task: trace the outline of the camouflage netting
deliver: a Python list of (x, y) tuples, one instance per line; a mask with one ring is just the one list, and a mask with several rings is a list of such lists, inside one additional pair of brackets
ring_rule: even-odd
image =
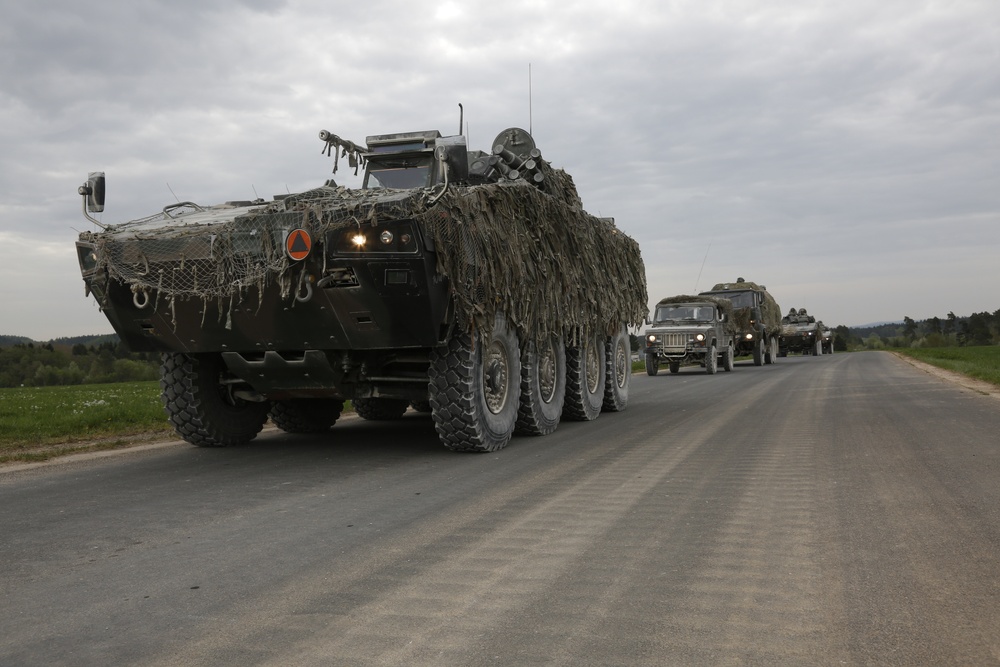
[[(748, 281), (740, 281), (729, 283), (719, 283), (712, 288), (711, 292), (751, 290), (762, 292), (765, 298), (761, 306), (761, 317), (766, 331), (779, 331), (782, 324), (782, 318), (781, 309), (770, 294), (761, 286), (754, 282)], [(750, 321), (750, 311), (746, 308), (737, 308), (733, 318), (741, 330), (747, 330), (752, 328)], [(723, 294), (715, 294), (714, 296), (725, 298)]]
[(696, 296), (690, 295), (676, 295), (678, 296), (668, 297), (660, 300), (657, 305), (663, 305), (693, 303), (713, 303), (720, 307), (725, 316), (725, 321), (722, 328), (729, 334), (734, 334), (738, 333), (737, 323), (735, 319), (732, 303), (727, 299), (722, 297), (707, 295)]
[(325, 272), (327, 252), (321, 246), (328, 233), (354, 226), (375, 225), (398, 219), (417, 219), (435, 243), (439, 273), (450, 279), (459, 319), (490, 330), (496, 310), (504, 311), (522, 333), (539, 336), (549, 332), (572, 333), (598, 326), (612, 330), (623, 322), (638, 327), (647, 315), (645, 275), (638, 244), (608, 221), (585, 213), (569, 174), (546, 167), (546, 193), (522, 180), (433, 191), (423, 190), (354, 190), (328, 185), (270, 203), (241, 203), (200, 210), (182, 217), (163, 214), (80, 235), (97, 246), (98, 269), (106, 269), (111, 278), (130, 286), (139, 300), (155, 298), (156, 304), (192, 298), (218, 301), (220, 313), (228, 313), (254, 287), (259, 297), (270, 284), (278, 283), (283, 298), (291, 300), (305, 279), (308, 263), (291, 261), (284, 252), (284, 233), (295, 227), (305, 228), (316, 242), (311, 257), (322, 257)]

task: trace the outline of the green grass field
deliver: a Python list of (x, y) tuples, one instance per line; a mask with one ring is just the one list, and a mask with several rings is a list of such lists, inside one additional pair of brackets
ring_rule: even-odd
[[(129, 444), (118, 439), (139, 433), (160, 432), (173, 433), (162, 408), (158, 381), (89, 385), (0, 389), (0, 462), (34, 460), (43, 460), (51, 456), (80, 451), (112, 448)], [(100, 439), (100, 444), (79, 445), (73, 443), (92, 442)]]
[(1000, 346), (979, 346), (975, 347), (917, 348), (894, 349), (894, 351), (926, 363), (959, 373), (1000, 386)]

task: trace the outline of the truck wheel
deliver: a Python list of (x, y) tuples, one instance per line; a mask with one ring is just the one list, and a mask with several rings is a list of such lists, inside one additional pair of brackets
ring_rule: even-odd
[(765, 342), (763, 338), (759, 338), (754, 345), (753, 352), (753, 362), (755, 366), (762, 366), (764, 362), (765, 352)]
[(561, 337), (549, 336), (539, 345), (532, 341), (522, 345), (519, 405), (515, 433), (536, 436), (547, 435), (556, 429), (562, 414), (566, 388), (566, 360), (564, 343)]
[(705, 359), (705, 365), (706, 373), (711, 375), (717, 373), (718, 364), (717, 347), (713, 344), (708, 347)]
[(764, 364), (771, 364), (775, 363), (777, 356), (777, 350), (778, 346), (776, 337), (769, 338), (765, 349), (764, 360)]
[(222, 382), (226, 366), (219, 355), (189, 355), (181, 353), (164, 353), (161, 359), (160, 375), (161, 399), (169, 420), (181, 438), (194, 445), (204, 447), (220, 447), (244, 444), (253, 439), (261, 430), (267, 418), (270, 403), (247, 401), (234, 395), (231, 384)]
[(675, 374), (679, 373), (680, 367), (680, 362), (669, 362), (669, 371), (671, 374)]
[(813, 347), (813, 356), (820, 356), (822, 353), (822, 341), (818, 339), (815, 343)]
[(606, 361), (605, 378), (605, 391), (602, 409), (608, 412), (617, 412), (624, 411), (627, 406), (631, 374), (630, 342), (626, 327), (622, 326), (618, 332), (607, 339), (605, 353)]
[(603, 405), (606, 376), (605, 342), (602, 337), (591, 334), (583, 338), (580, 346), (568, 347), (566, 351), (567, 371), (566, 396), (563, 413), (566, 418), (575, 421), (588, 421), (596, 419), (600, 414)]
[(731, 343), (727, 347), (723, 354), (723, 369), (728, 372), (732, 371), (734, 367), (734, 349)]
[(658, 372), (659, 368), (659, 363), (657, 358), (653, 355), (646, 354), (645, 357), (645, 366), (647, 375), (652, 376), (656, 376)]
[(409, 400), (402, 399), (382, 397), (352, 398), (352, 404), (357, 414), (365, 420), (384, 421), (396, 420), (402, 417), (409, 405)]
[(338, 399), (324, 399), (295, 399), (283, 401), (277, 401), (272, 404), (269, 415), (273, 423), (281, 430), (290, 433), (322, 433), (328, 431), (341, 415), (345, 401)]
[(509, 328), (504, 317), (498, 313), (489, 341), (478, 335), (474, 345), (470, 332), (457, 332), (446, 344), (432, 350), (429, 371), (429, 396), (435, 428), (443, 445), (451, 450), (486, 452), (499, 450), (507, 444), (513, 432), (517, 417), (520, 370), (520, 357), (516, 336)]

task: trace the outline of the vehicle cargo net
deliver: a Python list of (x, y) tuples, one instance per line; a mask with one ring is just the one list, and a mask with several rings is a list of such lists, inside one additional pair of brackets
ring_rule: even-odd
[(623, 323), (639, 327), (648, 313), (645, 274), (638, 244), (609, 221), (584, 212), (571, 177), (563, 171), (547, 168), (546, 193), (523, 180), (434, 190), (355, 190), (329, 185), (240, 211), (228, 206), (204, 209), (198, 223), (182, 224), (165, 213), (80, 236), (96, 245), (99, 266), (142, 298), (154, 298), (157, 305), (179, 299), (218, 300), (221, 318), (254, 290), (259, 300), (269, 285), (280, 284), (282, 297), (292, 301), (309, 263), (290, 260), (284, 250), (284, 233), (297, 226), (306, 229), (315, 241), (311, 258), (322, 257), (324, 271), (328, 252), (321, 246), (329, 233), (353, 226), (376, 225), (399, 219), (415, 219), (434, 242), (438, 272), (449, 280), (459, 321), (490, 331), (497, 310), (505, 313), (522, 334), (540, 337), (550, 333), (573, 334), (602, 326), (610, 333)]

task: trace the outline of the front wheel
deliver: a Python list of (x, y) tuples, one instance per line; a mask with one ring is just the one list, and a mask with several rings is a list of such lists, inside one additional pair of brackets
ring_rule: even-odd
[(758, 338), (754, 345), (753, 352), (753, 362), (755, 366), (761, 366), (764, 364), (765, 350), (765, 342), (763, 338)]
[(471, 332), (456, 332), (447, 344), (432, 350), (429, 371), (429, 396), (435, 428), (444, 446), (455, 451), (489, 452), (501, 449), (508, 443), (513, 433), (518, 413), (520, 358), (517, 339), (502, 315), (498, 314), (490, 337), (478, 335), (474, 343)]
[(718, 363), (717, 350), (716, 346), (713, 344), (708, 347), (705, 359), (705, 365), (706, 373), (711, 375), (717, 373)]
[(630, 342), (626, 327), (622, 326), (619, 331), (607, 339), (605, 352), (606, 362), (605, 376), (606, 376), (603, 411), (616, 412), (624, 411), (627, 407), (630, 382), (631, 378)]
[(734, 349), (732, 344), (729, 344), (723, 354), (723, 369), (728, 372), (732, 371), (734, 367)]
[(657, 358), (653, 355), (647, 354), (645, 357), (645, 366), (647, 375), (652, 376), (656, 376), (658, 372), (659, 368), (659, 363)]
[(191, 444), (202, 447), (220, 447), (244, 444), (256, 437), (263, 427), (270, 407), (268, 402), (247, 401), (237, 396), (234, 389), (237, 383), (229, 376), (223, 360), (218, 354), (192, 355), (181, 353), (164, 353), (161, 358), (161, 399), (168, 418), (178, 435)]
[(606, 377), (606, 353), (604, 337), (591, 334), (583, 336), (580, 345), (566, 348), (567, 372), (567, 387), (563, 415), (572, 421), (591, 421), (599, 416), (603, 405)]

